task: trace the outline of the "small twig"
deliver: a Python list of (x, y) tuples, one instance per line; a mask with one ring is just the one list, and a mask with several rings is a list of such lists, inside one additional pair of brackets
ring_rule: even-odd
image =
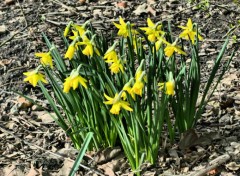
[[(70, 161), (73, 162), (75, 161), (69, 158), (64, 157), (61, 155), (50, 151), (43, 148), (39, 146), (28, 142), (20, 138), (13, 134), (14, 133), (10, 131), (5, 129), (4, 128), (0, 126), (0, 130), (3, 132), (8, 134), (14, 137), (14, 138), (24, 142), (26, 144), (30, 146), (36, 147), (36, 148), (41, 150), (54, 156)], [(101, 176), (106, 176), (103, 174), (99, 171), (93, 168), (88, 167), (84, 165), (80, 164), (79, 166), (80, 166), (85, 169), (88, 170), (90, 170)]]
[(69, 11), (65, 11), (67, 12), (52, 12), (41, 14), (43, 15), (47, 15), (45, 16), (50, 15), (48, 16), (53, 15), (69, 15), (72, 13)]
[(0, 88), (4, 87), (11, 84), (23, 84), (23, 82), (19, 81), (15, 82), (11, 82), (0, 85)]
[(202, 2), (195, 4), (188, 7), (177, 12), (173, 14), (172, 15), (174, 16), (179, 14), (187, 10), (199, 5), (203, 4), (205, 2)]
[(78, 14), (76, 9), (74, 7), (70, 7), (57, 0), (49, 0), (51, 1), (62, 6), (64, 8), (68, 9), (70, 11), (75, 12), (73, 13)]
[(214, 5), (214, 6), (225, 9), (225, 10), (239, 14), (240, 14), (240, 12), (238, 11), (237, 11), (230, 9), (226, 8), (229, 6), (227, 5), (226, 5), (212, 4)]
[(199, 171), (193, 172), (195, 173), (188, 175), (191, 176), (203, 176), (205, 175), (210, 171), (216, 168), (230, 159), (230, 155), (229, 154), (226, 154), (222, 155), (211, 161), (207, 167)]
[(19, 0), (17, 0), (18, 2), (18, 6), (19, 4), (20, 9), (25, 21), (26, 25), (27, 26), (28, 26), (28, 22), (27, 21), (24, 13), (22, 7), (19, 2)]
[(8, 42), (14, 38), (14, 36), (15, 36), (23, 31), (27, 28), (36, 24), (38, 23), (34, 23), (29, 25), (28, 25), (22, 29), (18, 32), (14, 33), (11, 37), (7, 39), (0, 44), (0, 47), (4, 45)]

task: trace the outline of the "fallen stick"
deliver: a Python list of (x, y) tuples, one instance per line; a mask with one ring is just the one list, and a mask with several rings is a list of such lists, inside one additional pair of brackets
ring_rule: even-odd
[(210, 171), (216, 168), (222, 164), (227, 161), (231, 158), (229, 154), (225, 154), (223, 155), (222, 155), (211, 161), (207, 167), (199, 171), (197, 171), (193, 173), (188, 175), (189, 176), (203, 176), (205, 175)]

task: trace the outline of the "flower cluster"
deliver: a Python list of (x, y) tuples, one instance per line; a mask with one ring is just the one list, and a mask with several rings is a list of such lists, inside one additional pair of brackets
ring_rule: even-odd
[[(182, 55), (188, 55), (176, 44), (180, 38), (191, 41), (193, 45), (196, 37), (200, 40), (203, 38), (198, 34), (193, 25), (191, 19), (188, 19), (187, 26), (180, 26), (178, 27), (184, 30), (173, 43), (168, 42), (165, 37), (166, 33), (162, 30), (162, 26), (159, 22), (155, 24), (149, 17), (147, 20), (147, 27), (142, 27), (139, 29), (144, 31), (149, 41), (154, 44), (156, 52), (165, 44), (164, 52), (166, 57), (171, 58), (175, 52)], [(86, 27), (89, 22), (89, 20), (82, 25), (78, 25), (71, 22), (67, 25), (64, 31), (64, 36), (69, 38), (71, 42), (64, 56), (65, 59), (72, 60), (77, 52), (81, 50), (82, 54), (88, 57), (100, 56), (100, 53), (95, 42), (96, 34), (92, 35), (90, 31), (88, 31)], [(121, 93), (116, 93), (114, 98), (111, 98), (104, 93), (104, 97), (108, 100), (103, 102), (108, 105), (111, 104), (113, 105), (110, 111), (113, 114), (119, 114), (121, 108), (122, 108), (128, 111), (133, 111), (128, 102), (125, 101), (128, 93), (133, 100), (136, 100), (136, 95), (143, 97), (144, 86), (147, 81), (146, 72), (142, 69), (145, 62), (144, 58), (135, 73), (135, 76), (128, 81), (122, 89)], [(124, 73), (125, 68), (124, 65), (125, 62), (119, 57), (117, 48), (118, 42), (115, 42), (105, 53), (102, 57), (109, 66), (110, 71), (115, 74), (120, 73)], [(73, 70), (69, 76), (65, 78), (63, 85), (63, 92), (68, 93), (72, 87), (73, 91), (80, 85), (87, 89), (87, 83), (88, 81), (79, 74), (81, 65), (78, 68)], [(113, 24), (119, 29), (118, 35), (126, 38), (133, 34), (133, 45), (136, 50), (137, 47), (136, 42), (138, 38), (142, 39), (138, 37), (139, 33), (133, 28), (135, 24), (126, 23), (120, 16), (119, 20), (119, 24), (114, 22)], [(44, 76), (38, 71), (40, 67), (39, 66), (36, 70), (24, 73), (27, 77), (23, 81), (27, 81), (35, 87), (38, 81), (47, 82)], [(49, 67), (53, 70), (53, 62), (51, 52), (54, 48), (51, 48), (49, 52), (43, 53), (36, 53), (35, 56), (40, 58), (41, 67)], [(165, 94), (173, 96), (174, 94), (175, 83), (173, 77), (165, 83), (159, 83), (160, 90), (165, 89)]]

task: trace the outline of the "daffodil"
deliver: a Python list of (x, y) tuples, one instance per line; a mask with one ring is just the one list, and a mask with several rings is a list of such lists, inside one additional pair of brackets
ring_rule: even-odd
[(78, 42), (75, 44), (80, 45), (85, 45), (85, 47), (82, 52), (83, 54), (87, 56), (91, 56), (92, 57), (95, 50), (95, 52), (97, 55), (101, 55), (100, 54), (98, 50), (95, 46), (94, 40), (95, 34), (90, 41), (86, 35), (85, 37), (84, 35), (83, 40), (82, 42)]
[(135, 98), (136, 100), (135, 95), (131, 86), (132, 83), (134, 79), (132, 77), (129, 82), (124, 85), (123, 90), (122, 96), (124, 100), (128, 97), (127, 96), (126, 92), (131, 95), (131, 96), (135, 101)]
[(159, 83), (158, 85), (160, 90), (162, 90), (165, 86), (166, 92), (164, 92), (168, 95), (174, 95), (175, 82), (173, 81), (169, 81), (165, 83)]
[(131, 92), (140, 96), (142, 96), (144, 86), (144, 82), (146, 82), (146, 80), (145, 71), (142, 71), (143, 63), (144, 65), (144, 60), (142, 60), (140, 64), (140, 65), (136, 71), (135, 78), (135, 82), (132, 87), (131, 90)]
[(165, 42), (166, 45), (168, 43), (163, 37), (165, 36), (163, 35), (159, 37), (158, 36), (156, 43), (155, 41), (155, 46), (157, 52)]
[(142, 96), (144, 86), (144, 82), (143, 84), (142, 80), (137, 80), (134, 84), (131, 90), (132, 92), (140, 96)]
[[(191, 40), (192, 44), (196, 43), (195, 42), (195, 37), (197, 34), (196, 30), (194, 30), (192, 22), (193, 21), (189, 18), (186, 26), (177, 26), (180, 28), (184, 30), (179, 36), (179, 37), (187, 40)], [(198, 36), (197, 36), (199, 40), (203, 40), (203, 39), (198, 33)]]
[[(128, 31), (128, 24), (124, 22), (124, 21), (120, 15), (119, 19), (119, 23), (121, 24), (118, 24), (114, 22), (112, 23), (119, 29), (118, 34), (118, 35), (126, 38), (129, 34)], [(136, 34), (137, 32), (134, 30), (132, 30), (132, 34)], [(134, 26), (134, 24), (130, 24), (130, 26)]]
[(177, 39), (175, 42), (171, 44), (167, 42), (167, 45), (164, 50), (165, 54), (167, 57), (171, 57), (175, 51), (176, 52), (179, 54), (186, 55), (188, 55), (183, 51), (181, 50), (179, 46), (176, 45), (177, 41)]
[(70, 60), (73, 58), (75, 50), (75, 46), (76, 45), (72, 44), (70, 45), (69, 45), (68, 49), (64, 57), (64, 58), (68, 58)]
[(118, 56), (115, 50), (111, 50), (113, 51), (106, 52), (104, 56), (104, 58), (106, 61), (104, 62), (110, 63), (115, 61), (118, 60)]
[(78, 68), (73, 70), (70, 75), (70, 76), (66, 78), (64, 83), (63, 86), (64, 84), (63, 92), (67, 93), (69, 92), (71, 87), (72, 87), (74, 91), (79, 85), (80, 84), (87, 89), (87, 83), (86, 85), (87, 80), (83, 78), (83, 77), (79, 75), (79, 73), (80, 65)]
[(40, 61), (43, 66), (47, 66), (48, 64), (52, 69), (53, 67), (52, 57), (50, 52), (46, 52), (48, 53), (35, 53), (36, 58), (37, 57), (41, 57)]
[(104, 55), (104, 59), (105, 59), (107, 63), (110, 63), (118, 60), (118, 56), (116, 50), (115, 52), (115, 48), (117, 43), (116, 41), (113, 45), (114, 46), (112, 46), (108, 49)]
[(22, 73), (27, 77), (23, 80), (26, 82), (28, 82), (34, 86), (32, 87), (36, 87), (36, 86), (39, 80), (40, 81), (44, 83), (48, 83), (47, 82), (44, 75), (38, 72), (38, 69), (41, 67), (38, 67), (38, 68), (32, 71)]
[[(69, 24), (71, 25), (73, 29), (72, 30), (73, 36), (68, 37), (72, 40), (73, 40), (77, 37), (79, 37), (83, 36), (86, 32), (85, 27), (86, 29), (86, 25), (91, 21), (86, 21), (83, 25), (79, 25), (72, 23)], [(70, 28), (69, 25), (65, 28), (64, 34), (68, 32), (69, 32), (70, 29), (68, 28)]]
[(108, 100), (103, 102), (105, 103), (103, 104), (112, 105), (112, 108), (110, 109), (110, 113), (118, 115), (121, 109), (122, 108), (128, 111), (133, 111), (133, 109), (131, 108), (129, 103), (125, 101), (122, 100), (121, 97), (122, 92), (121, 91), (119, 95), (117, 92), (113, 98), (112, 98), (108, 96), (105, 94), (104, 93), (104, 97)]
[(70, 30), (71, 26), (73, 22), (71, 20), (66, 27), (64, 31), (64, 36), (65, 38), (68, 34)]
[(148, 40), (152, 42), (155, 42), (158, 36), (159, 37), (160, 37), (162, 33), (163, 35), (164, 33), (165, 32), (161, 31), (161, 25), (157, 24), (159, 23), (156, 24), (155, 25), (149, 17), (147, 20), (147, 23), (148, 27), (144, 27), (140, 28), (140, 29), (145, 31), (146, 35), (148, 35)]
[(160, 83), (158, 84), (159, 88), (159, 90), (165, 89), (165, 93), (168, 95), (172, 95), (172, 97), (175, 93), (175, 82), (173, 78), (172, 72), (170, 72), (169, 75), (168, 81), (164, 83)]
[(121, 64), (121, 60), (117, 60), (113, 62), (110, 67), (109, 67), (112, 72), (116, 74), (120, 72), (120, 71), (123, 72), (124, 72), (122, 62)]

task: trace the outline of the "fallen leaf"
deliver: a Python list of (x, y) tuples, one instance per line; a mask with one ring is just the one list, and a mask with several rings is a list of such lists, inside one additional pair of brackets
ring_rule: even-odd
[(65, 159), (63, 165), (61, 169), (59, 170), (58, 175), (64, 175), (62, 176), (69, 175), (70, 172), (73, 166), (74, 162), (67, 159)]
[(139, 7), (135, 8), (137, 9), (132, 12), (136, 15), (141, 15), (143, 13), (147, 13), (147, 6), (149, 6), (145, 3), (142, 3), (144, 4), (137, 6)]
[(32, 163), (31, 162), (31, 167), (27, 175), (25, 176), (39, 176), (39, 172), (35, 169)]
[(149, 12), (154, 16), (156, 16), (156, 10), (155, 10), (150, 6), (149, 5), (146, 11)]
[(95, 161), (99, 164), (102, 164), (107, 162), (119, 155), (121, 152), (121, 151), (120, 147), (115, 147), (113, 148), (107, 148), (103, 150), (98, 152), (95, 157)]
[(232, 81), (234, 80), (238, 80), (239, 79), (237, 75), (237, 72), (233, 73), (232, 73), (226, 76), (224, 76), (226, 77), (222, 79), (221, 82), (223, 84), (226, 86), (231, 86), (232, 85)]
[(21, 170), (16, 167), (17, 166), (13, 164), (5, 167), (4, 166), (3, 172), (5, 176), (25, 176), (25, 175)]
[(184, 133), (182, 138), (179, 143), (179, 147), (182, 151), (183, 150), (190, 148), (192, 145), (193, 147), (193, 145), (198, 138), (198, 137), (195, 131), (193, 130), (195, 129), (190, 129)]
[(54, 122), (54, 120), (51, 116), (51, 115), (54, 116), (55, 116), (55, 113), (52, 113), (48, 114), (50, 113), (46, 113), (44, 114), (39, 116), (38, 118), (42, 120), (43, 123), (50, 123)]

